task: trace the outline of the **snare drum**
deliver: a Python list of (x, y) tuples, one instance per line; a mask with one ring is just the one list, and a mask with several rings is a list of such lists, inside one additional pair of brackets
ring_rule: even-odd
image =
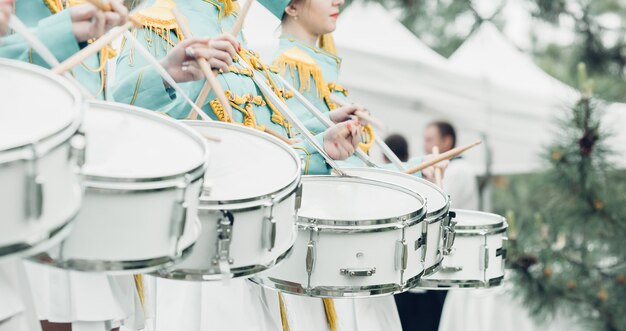
[(443, 258), (443, 252), (452, 245), (453, 237), (453, 226), (451, 226), (451, 219), (449, 213), (450, 202), (448, 196), (439, 188), (434, 184), (426, 180), (394, 171), (382, 169), (366, 168), (344, 168), (341, 170), (350, 175), (387, 182), (407, 188), (422, 195), (425, 199), (427, 212), (424, 227), (424, 231), (423, 240), (426, 245), (420, 258), (424, 263), (424, 277), (437, 271)]
[[(0, 131), (0, 260), (4, 257), (32, 254), (58, 242), (69, 233), (70, 226), (80, 207), (82, 198), (78, 163), (75, 155), (81, 151), (84, 142), (77, 132), (81, 122), (83, 101), (77, 89), (64, 79), (43, 68), (17, 61), (0, 60)], [(35, 90), (38, 96), (32, 95)]]
[(441, 270), (430, 276), (421, 278), (419, 288), (443, 289), (452, 288), (486, 288), (499, 285), (504, 276), (506, 249), (503, 245), (505, 239), (507, 223), (504, 217), (495, 214), (465, 210), (452, 210), (456, 215), (457, 223), (455, 229), (456, 238), (452, 249), (449, 254), (444, 257)]
[(199, 215), (202, 225), (202, 232), (195, 249), (189, 258), (167, 270), (159, 270), (156, 275), (165, 278), (205, 281), (236, 277), (245, 277), (266, 270), (284, 259), (290, 252), (295, 239), (295, 217), (300, 190), (301, 170), (300, 160), (292, 148), (276, 138), (256, 130), (239, 125), (219, 122), (185, 121), (186, 124), (201, 135), (210, 136), (219, 140), (209, 139), (213, 156), (208, 169), (199, 208)]
[(424, 200), (420, 195), (407, 189), (388, 183), (355, 177), (305, 176), (303, 180), (302, 205), (298, 214), (298, 234), (293, 254), (284, 263), (252, 280), (262, 285), (288, 293), (318, 297), (366, 297), (401, 292), (413, 286), (423, 273), (423, 265), (418, 256), (422, 252), (416, 246), (422, 238), (422, 222), (425, 216)]
[(104, 271), (121, 274), (145, 272), (151, 271), (178, 261), (190, 251), (200, 231), (197, 215), (197, 206), (208, 157), (208, 147), (202, 137), (180, 123), (146, 110), (121, 104), (94, 101), (88, 104), (83, 127), (87, 144), (84, 172), (85, 199), (72, 233), (59, 247), (50, 250), (44, 260), (51, 264), (64, 268), (85, 271)]

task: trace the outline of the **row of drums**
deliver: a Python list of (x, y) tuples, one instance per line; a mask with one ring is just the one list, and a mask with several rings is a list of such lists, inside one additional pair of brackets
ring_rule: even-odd
[(38, 67), (9, 60), (0, 60), (0, 90), (3, 94), (0, 115), (0, 259), (26, 257), (34, 261), (66, 269), (113, 274), (149, 273), (164, 278), (191, 281), (214, 281), (243, 276), (256, 283), (287, 293), (319, 297), (360, 297), (399, 293), (412, 288), (489, 287), (499, 284), (504, 274), (506, 220), (499, 215), (451, 209), (448, 196), (431, 182), (397, 172), (371, 168), (344, 169), (348, 176), (301, 176), (303, 162), (288, 145), (267, 134), (235, 124), (200, 121), (176, 121), (155, 112), (117, 103), (84, 100), (77, 88), (68, 81)]

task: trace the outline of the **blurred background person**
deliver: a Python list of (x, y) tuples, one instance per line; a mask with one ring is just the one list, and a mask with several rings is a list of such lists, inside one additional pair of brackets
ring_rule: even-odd
[[(392, 134), (387, 137), (384, 141), (399, 159), (403, 162), (407, 162), (409, 159), (409, 153), (408, 142), (405, 137), (399, 134)], [(391, 161), (383, 154), (384, 163), (391, 163)]]

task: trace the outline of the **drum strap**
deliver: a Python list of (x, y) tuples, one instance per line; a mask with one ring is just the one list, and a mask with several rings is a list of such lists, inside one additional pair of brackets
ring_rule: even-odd
[(330, 331), (337, 331), (337, 317), (334, 303), (333, 299), (329, 298), (324, 298), (322, 299), (324, 306), (324, 308), (326, 316)]
[(278, 295), (279, 301), (280, 314), (282, 326), (282, 330), (285, 331), (290, 331), (290, 329), (287, 314), (283, 296), (279, 291)]

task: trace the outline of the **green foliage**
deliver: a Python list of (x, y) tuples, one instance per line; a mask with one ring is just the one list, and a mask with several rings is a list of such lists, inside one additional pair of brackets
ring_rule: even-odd
[(544, 173), (500, 178), (495, 181), (494, 204), (495, 212), (507, 215), (511, 223), (508, 263), (515, 271), (513, 279), (519, 294), (535, 316), (546, 317), (557, 311), (576, 318), (590, 330), (622, 331), (626, 329), (626, 221), (626, 172), (614, 170), (607, 159), (611, 152), (603, 142), (611, 134), (605, 130), (601, 118), (603, 106), (592, 99), (583, 97), (575, 107), (568, 111), (561, 122), (562, 134), (552, 145), (547, 147), (544, 156), (549, 169)]

